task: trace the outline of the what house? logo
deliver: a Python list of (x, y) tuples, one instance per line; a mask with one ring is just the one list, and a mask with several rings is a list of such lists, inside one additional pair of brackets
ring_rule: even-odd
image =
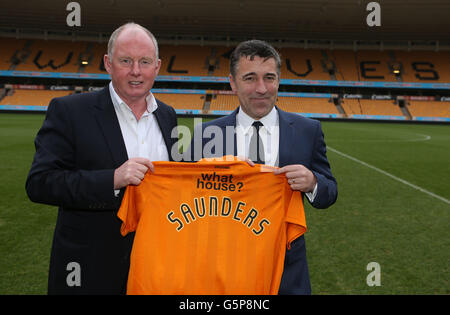
[(233, 183), (233, 174), (225, 175), (219, 175), (214, 172), (211, 174), (201, 173), (201, 177), (197, 178), (197, 189), (217, 190), (234, 192), (235, 191), (240, 192), (243, 187), (243, 183), (241, 182)]

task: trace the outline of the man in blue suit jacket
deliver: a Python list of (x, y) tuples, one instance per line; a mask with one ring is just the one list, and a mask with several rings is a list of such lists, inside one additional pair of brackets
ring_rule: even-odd
[(173, 108), (155, 99), (150, 91), (160, 66), (156, 41), (150, 32), (137, 24), (129, 23), (117, 29), (112, 35), (105, 58), (105, 66), (111, 76), (111, 83), (100, 91), (67, 96), (53, 99), (48, 108), (45, 120), (35, 139), (36, 153), (26, 183), (26, 191), (31, 201), (59, 206), (52, 248), (48, 284), (48, 294), (125, 294), (133, 234), (123, 237), (120, 233), (121, 222), (117, 215), (126, 186), (139, 184), (147, 170), (153, 168), (152, 160), (171, 160), (171, 149), (176, 140), (170, 137), (172, 130), (177, 124), (176, 114)]
[[(231, 114), (196, 127), (189, 152), (191, 159), (198, 160), (203, 157), (234, 155), (253, 158), (256, 162), (279, 166), (276, 174), (285, 174), (292, 189), (299, 190), (306, 195), (312, 206), (316, 208), (327, 208), (337, 200), (337, 183), (332, 174), (326, 155), (326, 147), (320, 122), (284, 111), (275, 106), (280, 79), (281, 60), (279, 55), (274, 48), (265, 42), (257, 40), (240, 43), (233, 53), (230, 62), (230, 85), (239, 98), (240, 106)], [(278, 294), (312, 294), (306, 257), (305, 239), (302, 235), (291, 246), (286, 254), (284, 270)], [(255, 157), (252, 151), (252, 143), (258, 143)], [(251, 127), (255, 121), (263, 124), (257, 129)], [(260, 140), (252, 141), (257, 132)], [(217, 140), (217, 135), (222, 135), (222, 139)], [(232, 127), (233, 133), (229, 132)]]

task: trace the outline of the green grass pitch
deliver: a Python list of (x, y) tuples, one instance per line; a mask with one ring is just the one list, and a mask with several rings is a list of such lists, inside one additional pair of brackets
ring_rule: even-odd
[[(450, 228), (450, 125), (440, 125), (347, 122), (322, 122), (326, 142), (329, 148), (327, 154), (334, 174), (338, 181), (338, 202), (327, 210), (314, 209), (307, 202), (305, 207), (308, 229), (306, 236), (308, 260), (313, 294), (449, 294)], [(57, 212), (55, 207), (31, 203), (26, 196), (24, 184), (34, 153), (33, 140), (44, 118), (42, 114), (17, 114), (1, 113), (0, 118), (0, 259), (0, 294), (46, 294), (49, 257), (54, 226)], [(379, 264), (379, 278), (373, 277), (376, 270), (366, 268), (371, 261)], [(180, 118), (179, 123), (192, 127), (192, 119)], [(369, 286), (366, 279), (379, 281), (380, 286)]]

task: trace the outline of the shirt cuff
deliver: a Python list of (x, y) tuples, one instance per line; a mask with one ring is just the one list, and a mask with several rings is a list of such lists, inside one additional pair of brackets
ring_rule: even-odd
[(315, 197), (316, 197), (318, 184), (316, 183), (312, 192), (309, 192), (305, 193), (307, 197), (311, 203), (314, 201)]

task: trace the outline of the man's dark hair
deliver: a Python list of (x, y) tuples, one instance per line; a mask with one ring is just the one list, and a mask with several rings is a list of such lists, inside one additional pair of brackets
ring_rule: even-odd
[(256, 55), (257, 57), (264, 58), (264, 62), (272, 57), (276, 62), (277, 70), (278, 77), (280, 77), (281, 65), (281, 59), (279, 54), (271, 45), (264, 41), (260, 40), (250, 40), (241, 43), (237, 46), (231, 55), (230, 60), (230, 73), (234, 78), (236, 74), (238, 62), (241, 57), (249, 57), (252, 61)]

